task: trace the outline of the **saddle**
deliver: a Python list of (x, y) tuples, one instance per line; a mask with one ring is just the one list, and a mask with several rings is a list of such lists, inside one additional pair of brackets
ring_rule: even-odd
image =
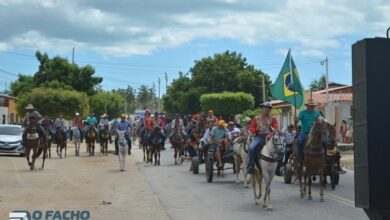
[(34, 132), (36, 133), (27, 133), (27, 139), (30, 140), (35, 140), (39, 138), (39, 136), (38, 132)]

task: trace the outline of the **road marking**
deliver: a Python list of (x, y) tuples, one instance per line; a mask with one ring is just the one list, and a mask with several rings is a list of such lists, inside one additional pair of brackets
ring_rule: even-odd
[[(325, 198), (329, 198), (330, 199), (341, 203), (350, 207), (355, 208), (355, 202), (351, 200), (343, 198), (334, 194), (327, 192), (325, 193), (324, 191), (324, 194)], [(284, 180), (280, 177), (276, 177), (275, 179), (276, 181), (284, 183)], [(312, 192), (320, 193), (319, 189), (312, 188)], [(296, 183), (295, 185), (297, 185), (299, 187)]]

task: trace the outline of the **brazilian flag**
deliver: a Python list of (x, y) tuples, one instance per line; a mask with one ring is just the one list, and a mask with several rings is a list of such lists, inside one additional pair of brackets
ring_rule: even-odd
[[(300, 108), (303, 104), (304, 100), (301, 82), (300, 81), (299, 74), (296, 67), (292, 57), (291, 56), (290, 49), (286, 58), (282, 68), (275, 82), (271, 87), (271, 91), (272, 97), (286, 102), (292, 104), (296, 108)], [(292, 70), (293, 74), (291, 75), (290, 67)]]

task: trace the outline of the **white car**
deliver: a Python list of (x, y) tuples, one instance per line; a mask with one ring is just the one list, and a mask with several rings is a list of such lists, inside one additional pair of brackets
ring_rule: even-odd
[(23, 156), (25, 153), (25, 148), (23, 144), (22, 143), (22, 137), (23, 131), (22, 126), (18, 125), (0, 125), (0, 153), (3, 154), (10, 154), (19, 155)]

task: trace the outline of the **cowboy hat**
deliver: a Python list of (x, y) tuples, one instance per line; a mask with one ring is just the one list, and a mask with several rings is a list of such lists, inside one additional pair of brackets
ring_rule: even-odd
[(100, 117), (105, 118), (103, 117), (107, 117), (109, 116), (105, 113)]
[(272, 103), (270, 102), (263, 102), (265, 103), (261, 103), (260, 106), (261, 107), (267, 107), (272, 108)]
[(307, 106), (317, 106), (317, 103), (314, 102), (313, 99), (309, 99), (305, 104)]
[(228, 123), (229, 127), (230, 125), (234, 125), (236, 124), (232, 121), (229, 121)]
[(35, 109), (35, 108), (32, 104), (28, 104), (26, 108), (24, 109), (28, 110), (31, 109)]
[(121, 114), (122, 119), (123, 117), (126, 118), (128, 116), (125, 114)]
[(78, 116), (80, 115), (79, 112), (76, 112), (75, 115)]

